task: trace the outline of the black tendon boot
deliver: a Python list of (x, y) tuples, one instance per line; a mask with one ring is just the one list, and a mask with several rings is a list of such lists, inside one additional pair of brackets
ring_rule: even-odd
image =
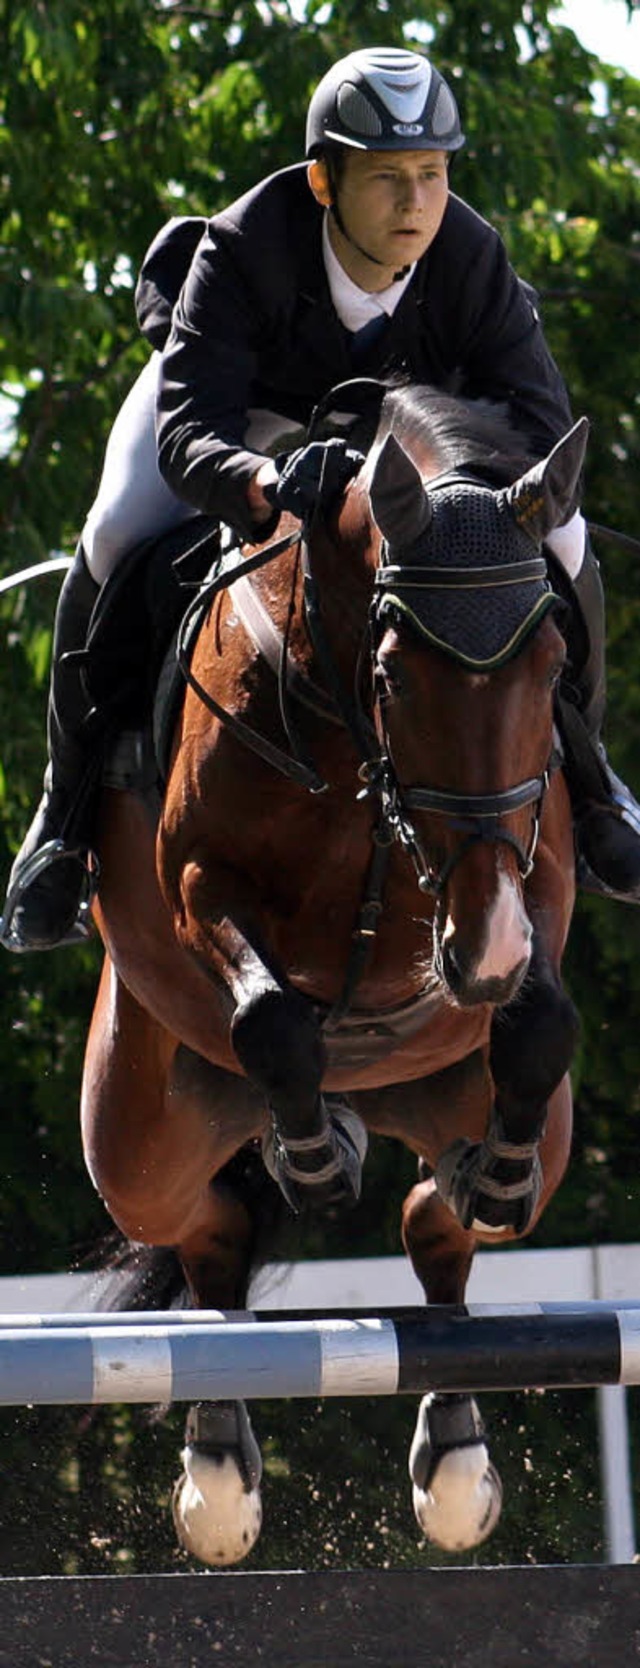
[[(562, 684), (558, 716), (565, 756), (565, 772), (573, 806), (577, 848), (577, 880), (582, 889), (631, 902), (640, 902), (640, 807), (610, 766), (601, 737), (606, 702), (604, 594), (598, 564), (588, 542), (578, 579), (571, 585), (565, 578), (558, 586), (570, 606), (571, 616), (567, 634), (570, 658), (568, 685)], [(558, 573), (554, 563), (554, 583)]]
[(13, 951), (46, 949), (87, 936), (83, 921), (92, 886), (90, 845), (96, 787), (102, 752), (97, 743), (98, 731), (75, 654), (84, 649), (89, 621), (100, 588), (89, 574), (81, 545), (64, 581), (59, 598), (54, 628), (53, 659), (48, 714), (49, 761), (45, 774), (43, 796), (11, 872), (0, 930), (0, 942)]

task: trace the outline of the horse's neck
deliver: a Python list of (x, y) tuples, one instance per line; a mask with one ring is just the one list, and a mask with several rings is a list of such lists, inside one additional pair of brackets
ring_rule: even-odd
[(341, 512), (337, 526), (330, 534), (323, 526), (313, 535), (309, 552), (309, 563), (321, 609), (323, 624), (335, 655), (343, 671), (355, 669), (365, 635), (376, 570), (379, 561), (380, 533), (373, 522), (364, 489), (356, 489)]

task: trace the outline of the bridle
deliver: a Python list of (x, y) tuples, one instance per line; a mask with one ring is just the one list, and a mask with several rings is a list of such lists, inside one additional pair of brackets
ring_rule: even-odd
[[(425, 786), (403, 788), (399, 785), (388, 742), (385, 751), (377, 758), (363, 763), (358, 773), (365, 786), (359, 798), (373, 794), (379, 799), (383, 821), (393, 838), (407, 853), (414, 865), (419, 889), (441, 900), (454, 870), (472, 846), (478, 843), (507, 845), (515, 851), (520, 875), (525, 881), (532, 872), (539, 834), (544, 799), (551, 777), (551, 762), (541, 775), (494, 794), (468, 795), (438, 790)], [(423, 844), (409, 815), (410, 810), (424, 811), (441, 815), (452, 830), (466, 836), (438, 869), (428, 861)], [(502, 819), (529, 805), (533, 806), (531, 832), (526, 849), (513, 833), (502, 826)]]
[[(381, 747), (375, 756), (360, 765), (359, 775), (364, 784), (363, 795), (376, 795), (381, 805), (383, 818), (393, 836), (413, 861), (420, 890), (441, 899), (452, 873), (472, 846), (478, 843), (505, 844), (515, 851), (520, 876), (524, 881), (532, 872), (537, 847), (543, 806), (554, 762), (553, 747), (543, 773), (500, 791), (473, 795), (421, 785), (401, 786), (394, 763), (384, 712), (384, 703), (378, 702)], [(382, 563), (376, 574), (374, 596), (370, 614), (372, 674), (374, 686), (376, 646), (383, 620), (381, 604), (385, 591), (392, 587), (394, 592), (406, 585), (412, 587), (482, 589), (489, 581), (493, 586), (546, 577), (546, 560), (541, 556), (524, 563), (499, 563), (487, 570), (411, 566), (410, 571)], [(409, 812), (425, 812), (441, 816), (452, 830), (465, 837), (439, 868), (430, 863)], [(529, 806), (533, 806), (531, 832), (526, 848), (512, 832), (503, 826), (503, 819)]]
[[(354, 692), (348, 690), (339, 674), (324, 622), (319, 588), (311, 566), (309, 528), (302, 528), (243, 558), (232, 552), (193, 599), (181, 625), (177, 653), (184, 676), (204, 705), (248, 747), (272, 767), (315, 794), (329, 787), (299, 743), (296, 726), (286, 708), (286, 678), (279, 678), (281, 710), (291, 751), (285, 751), (221, 706), (199, 682), (190, 667), (189, 644), (195, 618), (203, 619), (216, 595), (290, 548), (298, 546), (307, 630), (321, 671), (331, 710), (351, 736), (361, 762), (357, 773), (363, 786), (356, 797), (375, 800), (376, 895), (381, 886), (386, 859), (393, 844), (399, 845), (412, 860), (420, 890), (442, 899), (452, 872), (476, 843), (504, 844), (514, 850), (522, 879), (531, 873), (537, 846), (544, 799), (553, 766), (552, 753), (542, 774), (497, 792), (472, 795), (437, 789), (425, 784), (404, 786), (399, 781), (384, 716), (384, 705), (378, 698), (379, 729), (360, 695), (366, 658), (362, 655)], [(498, 564), (488, 569), (397, 568), (382, 563), (377, 570), (366, 635), (369, 646), (370, 686), (376, 692), (375, 651), (381, 627), (383, 597), (388, 589), (407, 584), (480, 589), (490, 581), (493, 586), (546, 577), (546, 562), (541, 555), (525, 563)], [(427, 812), (442, 817), (450, 828), (465, 837), (438, 869), (428, 859), (411, 812)], [(504, 819), (528, 806), (532, 807), (531, 834), (525, 847), (504, 824)], [(305, 701), (305, 682), (309, 693), (306, 704), (317, 709), (317, 689), (302, 675), (296, 680), (296, 697)]]
[[(375, 803), (369, 859), (340, 994), (322, 1020), (324, 1031), (335, 1031), (349, 1010), (373, 948), (383, 911), (389, 858), (394, 845), (404, 851), (414, 866), (419, 890), (432, 895), (440, 907), (451, 875), (472, 847), (480, 843), (506, 846), (514, 851), (522, 880), (531, 873), (537, 846), (544, 799), (556, 760), (553, 748), (542, 774), (499, 791), (473, 795), (400, 782), (385, 720), (384, 703), (376, 692), (376, 655), (387, 592), (405, 581), (407, 585), (464, 585), (466, 589), (547, 577), (546, 563), (541, 554), (519, 563), (496, 564), (489, 569), (418, 569), (413, 563), (400, 571), (380, 560), (353, 688), (349, 688), (340, 675), (324, 621), (320, 591), (312, 566), (310, 543), (319, 514), (316, 510), (310, 523), (246, 556), (229, 552), (190, 604), (178, 635), (177, 656), (184, 676), (204, 705), (247, 747), (269, 765), (314, 795), (328, 788), (301, 740), (289, 686), (288, 639), (298, 578), (301, 574), (305, 622), (325, 691), (304, 674), (295, 673), (292, 698), (347, 730), (360, 762), (358, 772), (362, 786), (357, 796)], [(215, 597), (288, 549), (295, 550), (288, 623), (280, 638), (279, 663), (276, 667), (281, 715), (289, 750), (285, 750), (222, 707), (199, 682), (190, 667), (190, 648), (198, 622), (203, 620)], [(412, 816), (420, 811), (439, 816), (463, 839), (439, 868), (430, 862)], [(525, 846), (504, 824), (504, 819), (529, 806), (532, 810), (530, 836)], [(271, 665), (274, 628), (266, 652)], [(259, 630), (251, 634), (264, 653)]]

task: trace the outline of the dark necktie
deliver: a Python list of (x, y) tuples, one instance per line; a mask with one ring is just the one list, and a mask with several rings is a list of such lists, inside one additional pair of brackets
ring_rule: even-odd
[(370, 349), (381, 334), (388, 321), (386, 313), (381, 313), (357, 331), (350, 333), (349, 344), (349, 350), (353, 365), (357, 367), (365, 358)]

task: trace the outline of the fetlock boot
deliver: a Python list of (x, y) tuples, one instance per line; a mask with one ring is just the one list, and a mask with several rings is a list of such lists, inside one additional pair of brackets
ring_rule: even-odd
[(628, 902), (640, 902), (640, 809), (629, 789), (611, 768), (601, 736), (606, 704), (605, 637), (605, 604), (599, 566), (587, 540), (584, 559), (578, 577), (572, 584), (554, 571), (554, 580), (570, 608), (571, 616), (567, 633), (570, 661), (568, 675), (561, 685), (558, 715), (565, 757), (565, 774), (572, 802), (577, 849), (576, 877), (581, 888)]
[(11, 872), (0, 928), (0, 942), (13, 951), (47, 949), (86, 937), (85, 919), (91, 898), (96, 867), (91, 851), (95, 799), (101, 764), (100, 727), (85, 688), (78, 654), (84, 649), (90, 617), (100, 589), (90, 574), (80, 545), (60, 591), (54, 629), (53, 658), (48, 713), (49, 760), (44, 779), (44, 793)]

